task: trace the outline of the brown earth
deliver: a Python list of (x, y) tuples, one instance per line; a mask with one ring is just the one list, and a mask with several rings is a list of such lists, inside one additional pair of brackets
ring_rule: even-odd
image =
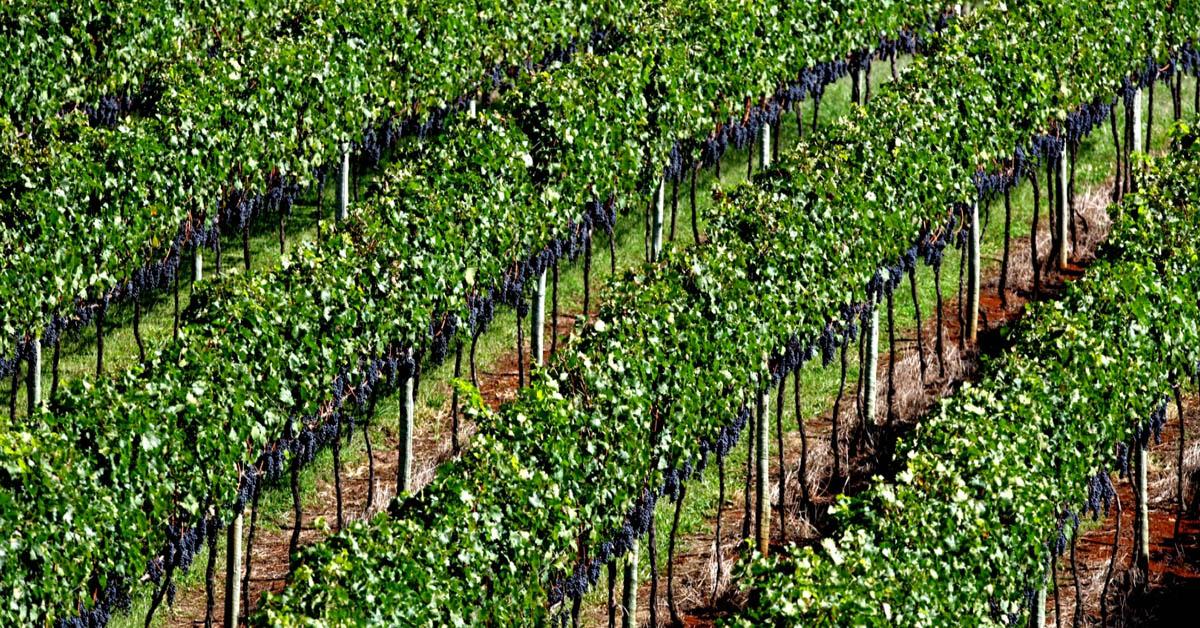
[[(833, 477), (832, 410), (804, 422), (809, 448), (806, 473), (811, 499), (801, 500), (800, 437), (796, 430), (786, 435), (784, 443), (787, 484), (783, 510), (788, 542), (813, 545), (832, 531), (827, 513), (838, 494), (862, 491), (876, 474), (892, 474), (889, 452), (896, 439), (909, 432), (937, 402), (977, 376), (981, 355), (996, 355), (1009, 345), (999, 330), (1019, 320), (1034, 295), (1029, 236), (1012, 239), (1006, 308), (999, 297), (999, 262), (985, 267), (981, 295), (981, 321), (978, 347), (960, 345), (957, 294), (945, 293), (943, 307), (944, 358), (945, 376), (941, 375), (934, 341), (937, 331), (937, 315), (928, 316), (921, 326), (928, 362), (923, 384), (915, 331), (905, 338), (896, 337), (894, 416), (888, 427), (887, 372), (889, 367), (886, 311), (881, 313), (881, 329), (877, 413), (871, 430), (880, 438), (879, 447), (846, 457), (857, 418), (857, 401), (853, 383), (849, 383), (839, 411), (841, 424), (839, 441), (843, 471), (840, 478)], [(674, 587), (680, 623), (690, 626), (709, 626), (743, 606), (747, 596), (731, 582), (730, 573), (742, 546), (745, 485), (729, 485), (719, 514), (715, 512), (706, 531), (679, 537), (674, 563)], [(1038, 248), (1042, 271), (1038, 300), (1052, 299), (1062, 291), (1066, 283), (1081, 276), (1109, 229), (1107, 187), (1100, 186), (1078, 197), (1078, 211), (1090, 228), (1084, 231), (1080, 222), (1078, 246), (1066, 271), (1059, 273), (1050, 261), (1050, 233), (1044, 224), (1039, 230)], [(672, 625), (665, 592), (667, 585), (665, 562), (660, 567), (656, 608), (657, 623)], [(650, 584), (640, 585), (638, 625), (650, 624)], [(583, 625), (601, 626), (609, 624), (608, 609), (601, 607), (584, 610)], [(784, 538), (778, 527), (772, 527), (772, 552), (785, 548)], [(771, 480), (773, 513), (781, 512), (777, 479)], [(779, 472), (776, 445), (772, 437), (771, 476), (776, 479)], [(896, 299), (908, 298), (907, 281), (897, 292)], [(721, 518), (721, 538), (715, 542), (716, 516)], [(795, 416), (784, 418), (785, 425), (794, 425)], [(988, 229), (1001, 228), (994, 217)], [(1025, 227), (1014, 225), (1014, 232)]]
[[(383, 438), (373, 437), (374, 483), (374, 501), (368, 506), (370, 467), (365, 454), (353, 464), (343, 463), (341, 474), (344, 519), (348, 522), (368, 518), (384, 510), (395, 493), (398, 454), (396, 434), (388, 429)], [(251, 566), (250, 594), (243, 596), (243, 609), (253, 609), (265, 592), (282, 590), (289, 572), (289, 551), (294, 519), (290, 509), (270, 522), (260, 517), (252, 546), (246, 549), (247, 564)], [(415, 485), (421, 488), (431, 482), (438, 466), (453, 458), (451, 404), (448, 396), (441, 408), (435, 409), (433, 421), (417, 421), (413, 440)], [(300, 546), (319, 542), (336, 530), (336, 491), (332, 473), (318, 479), (316, 492), (303, 501)], [(483, 400), (493, 409), (514, 398), (518, 389), (517, 353), (515, 349), (504, 354), (492, 365), (480, 364), (477, 370), (479, 389)], [(205, 587), (180, 588), (174, 607), (163, 606), (158, 612), (170, 626), (199, 626), (205, 623), (207, 595)], [(223, 621), (224, 563), (216, 568), (214, 622), (219, 626)], [(560, 346), (573, 330), (577, 313), (561, 311), (555, 322)], [(474, 425), (464, 420), (460, 426), (460, 441), (464, 446), (475, 432)], [(463, 355), (463, 378), (470, 378), (468, 359)], [(550, 336), (547, 332), (545, 355), (550, 356)], [(287, 492), (286, 484), (271, 490)], [(250, 527), (249, 511), (245, 520), (246, 530)], [(354, 435), (355, 441), (362, 438), (361, 432)], [(529, 364), (524, 365), (527, 382)], [(208, 561), (206, 553), (200, 560)], [(201, 564), (192, 569), (204, 569)]]
[[(1200, 594), (1200, 521), (1197, 517), (1200, 459), (1200, 443), (1180, 438), (1178, 413), (1172, 401), (1160, 444), (1152, 443), (1148, 480), (1150, 544), (1149, 579), (1144, 579), (1133, 563), (1135, 504), (1132, 484), (1125, 478), (1116, 483), (1120, 508), (1114, 506), (1108, 516), (1081, 526), (1075, 565), (1065, 556), (1056, 567), (1056, 579), (1060, 592), (1057, 606), (1052, 593), (1048, 595), (1047, 621), (1073, 626), (1076, 605), (1075, 570), (1078, 570), (1081, 625), (1098, 626), (1106, 625), (1173, 626), (1191, 624), (1196, 595)], [(1184, 398), (1185, 434), (1195, 435), (1200, 427), (1200, 398), (1192, 396)], [(1181, 475), (1185, 507), (1181, 517), (1177, 506)], [(1113, 554), (1113, 540), (1120, 516), (1120, 535), (1115, 560)], [(1181, 474), (1179, 463), (1180, 446), (1185, 450)], [(1177, 518), (1179, 522), (1179, 534), (1174, 533)]]

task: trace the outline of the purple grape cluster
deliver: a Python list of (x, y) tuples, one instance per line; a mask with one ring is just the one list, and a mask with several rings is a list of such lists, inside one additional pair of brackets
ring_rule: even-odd
[(1055, 558), (1060, 557), (1065, 553), (1068, 542), (1065, 527), (1067, 519), (1063, 514), (1059, 515), (1055, 534), (1050, 544), (1051, 554)]
[(84, 110), (89, 119), (89, 124), (94, 127), (100, 127), (111, 128), (116, 126), (124, 116), (129, 107), (129, 99), (125, 97), (111, 96), (102, 96), (96, 105), (86, 105)]
[(1194, 76), (1200, 74), (1200, 50), (1197, 49), (1195, 42), (1190, 41), (1183, 45), (1176, 51), (1174, 60), (1180, 71), (1192, 74)]
[(678, 181), (682, 179), (685, 173), (685, 167), (683, 150), (682, 145), (678, 140), (673, 145), (668, 157), (668, 164), (664, 171), (664, 177), (669, 181)]
[(1147, 87), (1155, 81), (1160, 79), (1160, 65), (1157, 59), (1152, 56), (1147, 56), (1141, 69), (1136, 72), (1135, 77), (1138, 80), (1141, 87)]
[(740, 439), (741, 432), (749, 422), (751, 411), (748, 406), (743, 406), (739, 411), (733, 422), (722, 427), (718, 432), (716, 439), (712, 441), (705, 440), (701, 442), (701, 452), (711, 451), (720, 459), (728, 455), (734, 448)]
[(868, 281), (866, 288), (867, 297), (870, 302), (877, 303), (881, 302), (885, 295), (885, 289), (891, 274), (880, 271), (874, 274)]
[(78, 617), (68, 618), (58, 618), (55, 622), (55, 628), (103, 628), (107, 626), (112, 614), (118, 612), (126, 612), (130, 610), (132, 603), (129, 593), (131, 588), (127, 579), (119, 574), (109, 574), (106, 579), (107, 583), (103, 591), (91, 608), (81, 613)]
[(832, 322), (826, 324), (825, 328), (819, 337), (817, 343), (821, 353), (822, 365), (827, 367), (833, 360), (838, 346), (837, 335)]
[(772, 375), (772, 385), (777, 385), (780, 380), (788, 374), (800, 368), (806, 360), (812, 357), (807, 351), (808, 347), (794, 334), (785, 344), (783, 349), (777, 356), (773, 356), (770, 362), (770, 368)]
[(164, 90), (162, 82), (157, 79), (149, 79), (142, 82), (137, 92), (131, 95), (119, 95), (111, 94), (100, 97), (96, 103), (81, 106), (80, 109), (87, 115), (90, 126), (98, 128), (114, 128), (126, 117), (132, 115), (150, 116), (157, 108)]
[(210, 528), (202, 517), (198, 516), (195, 522), (191, 525), (186, 525), (183, 521), (167, 526), (167, 541), (162, 556), (164, 568), (173, 567), (185, 571), (190, 568), (199, 552), (204, 548), (206, 537)]
[(1135, 425), (1134, 434), (1134, 442), (1136, 446), (1143, 447), (1147, 446), (1152, 435), (1156, 444), (1160, 444), (1161, 440), (1162, 430), (1166, 423), (1167, 411), (1167, 405), (1170, 397), (1164, 396), (1161, 402), (1152, 412), (1148, 419)]
[(1024, 610), (1035, 603), (1036, 593), (1033, 588), (1026, 588), (1022, 596), (1022, 603), (1016, 611), (1012, 612), (1004, 612), (999, 603), (995, 597), (989, 597), (988, 601), (989, 607), (989, 615), (994, 622), (1012, 626), (1022, 623), (1024, 616)]
[(446, 314), (439, 317), (431, 323), (426, 337), (426, 341), (430, 348), (430, 357), (433, 363), (440, 363), (449, 355), (450, 342), (458, 334), (459, 326), (459, 318), (455, 315)]
[(1124, 78), (1119, 92), (1123, 103), (1127, 111), (1133, 107), (1135, 94), (1140, 85), (1135, 83), (1132, 76)]
[(944, 257), (944, 252), (950, 240), (944, 235), (952, 232), (957, 219), (953, 214), (936, 236), (932, 230), (927, 230), (919, 237), (917, 247), (919, 256), (923, 259), (927, 266), (934, 267), (940, 266)]
[(1117, 460), (1116, 464), (1120, 478), (1132, 477), (1130, 466), (1130, 455), (1129, 447), (1123, 442), (1116, 443), (1116, 454)]
[(252, 500), (258, 489), (259, 473), (257, 467), (250, 465), (243, 470), (241, 481), (239, 485), (234, 506), (234, 512), (238, 513), (243, 511), (246, 504)]
[(1105, 517), (1109, 516), (1111, 503), (1116, 497), (1116, 491), (1107, 472), (1101, 471), (1090, 477), (1088, 484), (1088, 497), (1084, 513), (1091, 513), (1094, 521), (1099, 516), (1102, 506)]
[(1106, 123), (1112, 110), (1116, 105), (1116, 98), (1106, 102), (1097, 99), (1069, 113), (1065, 124), (1066, 130), (1066, 140), (1069, 145), (1076, 145), (1080, 142), (1095, 129)]
[(1063, 138), (1055, 135), (1044, 134), (1036, 136), (1031, 142), (1032, 148), (1032, 154), (1039, 156), (1044, 161), (1048, 161), (1052, 164), (1056, 164), (1060, 156), (1064, 143)]
[(0, 357), (0, 380), (8, 378), (19, 366), (21, 360), (20, 355), (23, 350), (23, 344), (19, 344), (17, 350), (17, 354), (10, 358)]
[(980, 198), (984, 198), (992, 194), (1002, 193), (1012, 185), (1012, 182), (1007, 174), (1002, 171), (998, 172), (990, 172), (982, 170), (977, 170), (972, 177), (977, 193)]

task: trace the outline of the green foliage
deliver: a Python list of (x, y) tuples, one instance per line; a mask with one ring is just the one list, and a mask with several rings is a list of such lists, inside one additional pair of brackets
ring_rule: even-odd
[[(1081, 2), (988, 3), (934, 42), (939, 54), (919, 61), (909, 78), (763, 175), (758, 184), (732, 190), (708, 219), (709, 244), (667, 252), (662, 261), (609, 287), (599, 319), (511, 405), (497, 414), (480, 417), (480, 433), (461, 462), (440, 472), (423, 494), (405, 505), (403, 519), (382, 518), (307, 550), (292, 585), (270, 600), (257, 621), (286, 627), (315, 620), (348, 624), (365, 613), (376, 623), (534, 623), (554, 611), (546, 605), (582, 558), (601, 556), (644, 494), (662, 490), (672, 469), (697, 468), (705, 461), (701, 443), (712, 443), (765, 381), (761, 356), (775, 355), (794, 337), (810, 343), (840, 308), (854, 302), (880, 265), (896, 261), (926, 229), (945, 224), (948, 208), (973, 200), (976, 170), (993, 168), (1035, 134), (1056, 131), (1066, 110), (1112, 96), (1125, 77), (1139, 69), (1155, 45), (1159, 3), (1132, 3), (1112, 9)], [(977, 513), (953, 511), (919, 523), (925, 526), (972, 526)], [(976, 601), (973, 590), (937, 603), (969, 610)], [(1172, 18), (1195, 28), (1196, 7), (1177, 8)], [(1061, 24), (1087, 23), (1086, 39)]]
[[(272, 176), (309, 188), (317, 168), (338, 163), (342, 145), (387, 120), (419, 119), (466, 96), (482, 97), (511, 72), (526, 89), (512, 98), (576, 115), (542, 120), (558, 143), (573, 144), (577, 155), (554, 173), (567, 191), (554, 199), (577, 217), (580, 204), (602, 196), (610, 181), (623, 190), (639, 181), (628, 167), (661, 171), (677, 138), (697, 139), (745, 113), (747, 99), (759, 100), (805, 67), (871, 45), (907, 26), (928, 24), (945, 2), (877, 3), (843, 0), (817, 12), (802, 4), (763, 0), (751, 3), (673, 2), (651, 6), (629, 0), (506, 2), (376, 2), (320, 0), (214, 2), (202, 0), (94, 2), (78, 13), (61, 11), (52, 0), (0, 9), (0, 44), (7, 52), (0, 144), (13, 161), (0, 165), (0, 198), (6, 198), (0, 242), (5, 272), (0, 274), (0, 355), (13, 355), (13, 344), (40, 335), (51, 315), (71, 315), (78, 299), (96, 300), (133, 280), (135, 270), (168, 257), (172, 242), (187, 246), (195, 229), (213, 224), (218, 201), (264, 190)], [(633, 40), (619, 45), (619, 55), (587, 56), (563, 77), (529, 77), (527, 68), (570, 43), (583, 49), (590, 34), (601, 31)], [(160, 95), (151, 115), (121, 117), (116, 127), (90, 127), (81, 109), (106, 96), (136, 96), (145, 88)], [(624, 109), (624, 126), (611, 126), (591, 109)], [(447, 189), (447, 195), (471, 196), (481, 189)], [(611, 81), (623, 69), (626, 81)]]
[[(330, 418), (331, 404), (354, 399), (352, 388), (332, 399), (335, 377), (362, 382), (368, 359), (406, 348), (428, 349), (431, 331), (451, 319), (468, 320), (467, 297), (486, 293), (521, 263), (578, 229), (583, 203), (615, 197), (633, 205), (646, 171), (661, 171), (674, 138), (691, 129), (656, 126), (650, 119), (678, 101), (645, 98), (651, 80), (673, 80), (666, 70), (648, 71), (662, 47), (700, 45), (681, 5), (641, 19), (672, 20), (678, 26), (627, 32), (683, 33), (660, 40), (640, 37), (616, 54), (588, 55), (552, 72), (516, 72), (513, 91), (474, 120), (453, 119), (451, 127), (383, 172), (375, 195), (325, 242), (300, 245), (275, 272), (199, 285), (178, 340), (158, 350), (147, 365), (110, 380), (72, 383), (52, 409), (0, 430), (0, 527), (23, 532), (0, 558), (0, 588), (13, 592), (11, 605), (0, 607), (0, 620), (46, 622), (86, 609), (111, 575), (135, 581), (166, 542), (166, 524), (211, 502), (226, 519), (244, 470), (300, 420), (316, 427)], [(235, 187), (253, 189), (276, 163), (284, 172), (304, 173), (335, 155), (340, 141), (412, 102), (439, 103), (460, 84), (436, 73), (460, 61), (420, 62), (421, 32), (435, 16), (509, 26), (546, 23), (547, 33), (558, 33), (555, 3), (533, 3), (505, 15), (461, 16), (464, 5), (417, 18), (374, 11), (375, 5), (334, 2), (303, 12), (300, 34), (279, 35), (266, 26), (240, 25), (222, 33), (222, 53), (165, 65), (171, 81), (160, 116), (127, 119), (115, 129), (91, 128), (81, 116), (47, 117), (45, 136), (28, 136), (9, 120), (6, 138), (24, 159), (11, 172), (45, 177), (22, 187), (13, 205), (28, 222), (0, 232), (7, 263), (0, 279), (4, 336), (37, 332), (42, 316), (124, 282), (129, 270), (160, 255), (185, 216), (206, 210), (195, 203)], [(571, 437), (582, 415), (548, 406), (501, 435), (533, 442), (544, 428), (558, 450), (553, 473), (525, 467), (508, 450), (493, 482), (476, 475), (454, 498), (510, 491), (514, 541), (543, 517), (534, 509), (599, 517), (599, 503), (579, 511), (572, 496), (554, 493), (560, 474), (588, 458)], [(828, 41), (815, 37), (826, 25), (799, 10), (786, 16), (795, 32), (814, 33), (808, 52), (821, 60), (843, 55), (851, 43), (876, 41), (884, 27), (925, 23), (941, 2), (882, 6)], [(712, 94), (683, 93), (715, 107), (704, 134), (730, 111), (721, 95), (756, 91), (802, 68), (749, 71), (737, 64), (702, 59), (669, 69), (726, 85)], [(427, 53), (490, 57), (515, 63), (546, 48), (500, 46), (486, 34)], [(735, 6), (721, 7), (720, 33), (736, 36), (742, 49), (757, 45), (750, 33), (774, 17), (765, 2), (753, 4), (756, 20), (741, 20)], [(520, 619), (546, 598), (536, 587), (512, 588), (504, 606), (476, 607), (473, 612)], [(462, 583), (443, 578), (430, 610), (482, 590), (483, 572)], [(398, 79), (415, 66), (434, 73), (419, 91)], [(570, 25), (627, 13), (600, 4), (591, 18), (570, 13)], [(559, 545), (574, 534), (561, 527), (545, 539)], [(479, 78), (482, 66), (462, 61), (463, 77)], [(493, 534), (498, 517), (465, 530)], [(494, 548), (479, 546), (478, 564), (495, 559)], [(260, 36), (233, 37), (238, 28), (263, 29)], [(615, 506), (628, 498), (625, 489), (610, 495)], [(150, 148), (131, 148), (130, 138), (142, 138)], [(560, 567), (567, 560), (557, 552), (546, 554)], [(520, 559), (534, 561), (535, 550), (524, 549)], [(545, 489), (528, 495), (529, 481)], [(601, 361), (592, 377), (609, 372)]]
[(1124, 201), (1104, 256), (1084, 278), (1072, 284), (1064, 300), (1036, 305), (1018, 333), (1019, 343), (994, 365), (981, 384), (963, 389), (924, 420), (915, 435), (896, 454), (908, 464), (893, 481), (879, 481), (863, 495), (841, 501), (836, 510), (844, 530), (818, 548), (796, 548), (790, 557), (753, 561), (743, 567), (746, 587), (757, 590), (756, 601), (737, 625), (942, 625), (950, 623), (999, 621), (1027, 610), (1026, 592), (1045, 586), (1050, 543), (1065, 506), (1078, 512), (1088, 498), (1088, 480), (1100, 471), (1118, 470), (1114, 443), (1130, 443), (1172, 386), (1197, 369), (1200, 343), (1200, 266), (1196, 264), (1200, 237), (1200, 152), (1193, 148), (1156, 162), (1140, 193)]
[[(271, 176), (308, 187), (318, 166), (338, 163), (342, 145), (389, 119), (424, 118), (433, 111), (491, 89), (491, 71), (536, 62), (571, 42), (585, 41), (595, 29), (625, 31), (640, 11), (639, 3), (616, 0), (579, 5), (574, 2), (346, 2), (339, 0), (241, 0), (237, 2), (120, 0), (64, 10), (57, 1), (40, 1), (0, 7), (0, 46), (7, 52), (0, 66), (6, 77), (0, 135), (7, 159), (0, 167), (0, 196), (4, 202), (0, 249), (5, 259), (0, 281), (0, 355), (11, 356), (13, 342), (40, 335), (50, 314), (70, 315), (77, 299), (95, 300), (132, 280), (134, 271), (166, 257), (175, 241), (186, 246), (194, 229), (213, 224), (218, 201), (264, 190)], [(91, 127), (83, 110), (107, 96), (139, 98), (148, 90), (158, 102), (140, 115), (120, 115), (115, 127)]]

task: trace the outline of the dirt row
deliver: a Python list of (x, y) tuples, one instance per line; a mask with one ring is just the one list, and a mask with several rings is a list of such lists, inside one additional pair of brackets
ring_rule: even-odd
[[(821, 416), (806, 420), (808, 502), (802, 500), (800, 461), (801, 442), (794, 415), (784, 417), (786, 493), (782, 508), (779, 500), (777, 452), (771, 451), (771, 500), (775, 520), (784, 524), (788, 543), (813, 544), (833, 532), (827, 513), (838, 495), (860, 492), (875, 475), (894, 473), (887, 450), (892, 442), (910, 431), (935, 404), (978, 375), (981, 356), (999, 354), (1007, 345), (999, 330), (1018, 321), (1034, 296), (1029, 236), (1012, 240), (1006, 305), (999, 299), (999, 268), (985, 272), (982, 283), (980, 337), (976, 347), (960, 343), (957, 295), (946, 294), (942, 312), (945, 353), (940, 364), (934, 348), (937, 331), (937, 313), (928, 316), (921, 327), (929, 367), (923, 382), (915, 333), (897, 340), (894, 405), (892, 424), (888, 429), (887, 382), (889, 362), (885, 316), (882, 321), (878, 378), (879, 394), (873, 432), (881, 436), (880, 446), (849, 457), (851, 437), (855, 434), (858, 400), (851, 382), (839, 411), (842, 472), (836, 479), (833, 473), (832, 408)], [(676, 605), (683, 625), (707, 626), (737, 610), (745, 603), (745, 595), (729, 577), (742, 545), (745, 486), (729, 484), (721, 507), (703, 531), (680, 538), (674, 561)], [(1050, 262), (1050, 236), (1047, 229), (1040, 229), (1038, 245), (1042, 274), (1038, 299), (1055, 299), (1068, 282), (1081, 276), (1109, 231), (1107, 187), (1101, 185), (1077, 197), (1080, 220), (1078, 246), (1072, 253), (1072, 265), (1064, 272), (1056, 272)], [(659, 625), (672, 625), (666, 597), (666, 557), (661, 557), (656, 612)], [(639, 593), (639, 625), (650, 624), (650, 582), (642, 583)], [(601, 626), (609, 624), (606, 607), (586, 609), (583, 625)], [(772, 544), (776, 551), (785, 545), (782, 529), (773, 525)], [(714, 537), (718, 515), (721, 520), (721, 538)], [(907, 290), (900, 290), (896, 298), (907, 298)]]

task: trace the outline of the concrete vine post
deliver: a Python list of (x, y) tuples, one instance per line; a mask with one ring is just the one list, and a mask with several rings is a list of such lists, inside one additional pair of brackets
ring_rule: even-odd
[(771, 151), (771, 125), (763, 123), (760, 133), (760, 170), (770, 166), (772, 154)]
[[(757, 395), (756, 404), (757, 420), (755, 433), (757, 450), (756, 455), (757, 468), (756, 473), (755, 533), (756, 549), (764, 556), (768, 555), (770, 531), (771, 512), (769, 470), (770, 422), (767, 415), (769, 404), (769, 388), (764, 385)], [(767, 372), (764, 368), (764, 383)]]
[(660, 179), (655, 193), (654, 206), (651, 254), (651, 261), (656, 262), (660, 257), (663, 245), (665, 179)]
[(634, 539), (629, 550), (626, 555), (623, 571), (623, 591), (622, 604), (623, 608), (622, 621), (622, 628), (638, 628), (636, 617), (637, 613), (638, 585), (639, 540)]
[(414, 395), (414, 388), (415, 372), (406, 378), (403, 387), (402, 411), (400, 417), (398, 450), (398, 470), (396, 492), (397, 496), (412, 489), (412, 443), (414, 428), (414, 412), (415, 408)]
[(1149, 454), (1148, 449), (1148, 442), (1137, 444), (1136, 458), (1135, 460), (1137, 489), (1136, 493), (1137, 503), (1137, 531), (1136, 566), (1141, 572), (1142, 579), (1148, 578), (1149, 554), (1149, 531), (1147, 467)]
[(244, 512), (239, 512), (227, 528), (226, 551), (226, 568), (224, 610), (224, 625), (228, 628), (237, 628), (239, 615), (242, 577), (243, 550), (242, 537)]
[(1063, 141), (1058, 161), (1059, 171), (1055, 195), (1057, 215), (1056, 228), (1058, 232), (1056, 236), (1060, 244), (1058, 250), (1057, 266), (1060, 271), (1065, 271), (1068, 265), (1069, 257), (1069, 250), (1068, 225), (1070, 221), (1070, 214), (1067, 189), (1068, 177), (1068, 159), (1067, 142)]
[(869, 327), (867, 331), (867, 345), (864, 351), (865, 364), (862, 366), (865, 379), (863, 388), (864, 416), (865, 427), (874, 425), (877, 410), (878, 382), (877, 378), (880, 334), (880, 316), (878, 304), (873, 302), (871, 306)]
[(29, 415), (32, 417), (36, 409), (42, 405), (42, 347), (40, 338), (35, 337), (31, 340), (30, 347), (28, 394)]
[[(1143, 125), (1142, 88), (1135, 89), (1133, 97), (1132, 122), (1132, 129), (1133, 137), (1132, 146), (1128, 149), (1131, 154), (1140, 150), (1143, 145), (1142, 136)], [(1127, 164), (1127, 168), (1131, 168), (1133, 164)]]
[(336, 190), (336, 217), (339, 222), (344, 221), (348, 219), (348, 206), (350, 194), (349, 186), (350, 176), (350, 152), (348, 144), (344, 144), (342, 148), (341, 163), (340, 162), (338, 184)]
[(531, 334), (530, 338), (531, 358), (530, 365), (544, 366), (545, 305), (547, 272), (544, 268), (539, 275), (536, 284), (531, 315)]
[(203, 260), (203, 249), (201, 246), (197, 245), (194, 252), (193, 265), (194, 282), (198, 283), (203, 280), (204, 267)]

